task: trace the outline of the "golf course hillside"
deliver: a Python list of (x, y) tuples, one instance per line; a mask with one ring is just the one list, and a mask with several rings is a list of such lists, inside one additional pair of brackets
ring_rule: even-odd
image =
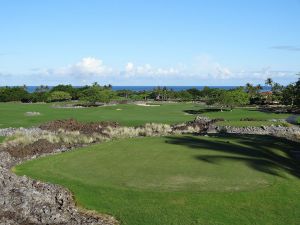
[(268, 136), (240, 135), (233, 136), (229, 135), (211, 135), (207, 136), (187, 135), (122, 139), (92, 145), (72, 151), (28, 161), (15, 167), (14, 171), (19, 175), (26, 175), (32, 178), (61, 185), (68, 188), (74, 195), (77, 205), (85, 208), (112, 215), (125, 225), (197, 225), (234, 224), (238, 225), (269, 224), (299, 224), (300, 218), (300, 201), (300, 173), (299, 162), (292, 158), (292, 153), (299, 150), (299, 144), (282, 139)]

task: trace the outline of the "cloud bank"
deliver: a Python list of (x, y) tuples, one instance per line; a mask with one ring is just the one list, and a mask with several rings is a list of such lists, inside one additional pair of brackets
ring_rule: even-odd
[(235, 70), (221, 64), (208, 55), (201, 55), (189, 63), (179, 63), (169, 67), (159, 67), (148, 64), (137, 65), (133, 62), (127, 62), (122, 68), (113, 67), (105, 64), (103, 60), (93, 57), (85, 57), (76, 63), (56, 68), (50, 68), (38, 69), (25, 75), (11, 74), (0, 74), (0, 79), (1, 85), (19, 85), (23, 84), (34, 85), (42, 84), (55, 85), (61, 83), (77, 85), (89, 84), (97, 80), (100, 84), (127, 85), (222, 85), (241, 85), (247, 82), (258, 83), (263, 83), (266, 78), (271, 77), (276, 80), (286, 83), (296, 80), (295, 71), (283, 71), (273, 70), (269, 67), (255, 70)]

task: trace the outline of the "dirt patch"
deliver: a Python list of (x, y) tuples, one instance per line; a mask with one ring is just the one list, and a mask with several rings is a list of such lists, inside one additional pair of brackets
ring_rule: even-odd
[(69, 119), (67, 120), (57, 120), (46, 123), (41, 125), (40, 128), (44, 130), (55, 131), (59, 131), (57, 130), (62, 129), (68, 131), (78, 131), (84, 134), (103, 133), (103, 132), (107, 127), (111, 127), (114, 128), (119, 127), (119, 124), (115, 122), (93, 122), (85, 123), (79, 122), (73, 119)]
[[(14, 146), (10, 146), (4, 150), (8, 152), (9, 152), (11, 156), (18, 158), (24, 158), (29, 156), (40, 155), (46, 153), (50, 153), (54, 152), (55, 149), (60, 149), (62, 146), (60, 144), (56, 143), (51, 143), (48, 141), (44, 139), (41, 139), (31, 144), (26, 145), (24, 146), (20, 145)], [(65, 148), (68, 147), (70, 146), (65, 146)]]
[[(36, 156), (59, 151), (64, 151), (73, 148), (82, 146), (87, 143), (83, 140), (84, 138), (88, 139), (88, 143), (95, 142), (89, 140), (89, 137), (93, 137), (95, 133), (103, 137), (107, 137), (108, 135), (106, 131), (108, 127), (113, 128), (119, 127), (118, 123), (114, 122), (95, 122), (85, 123), (79, 122), (73, 119), (69, 119), (67, 120), (57, 120), (46, 123), (40, 126), (41, 132), (38, 136), (38, 139), (34, 141), (34, 140), (29, 144), (25, 144), (21, 143), (17, 144), (12, 143), (1, 147), (3, 151), (7, 151), (10, 155), (16, 158), (22, 159), (33, 156)], [(68, 133), (66, 133), (63, 137), (59, 136), (59, 130), (64, 130), (63, 132), (72, 132), (76, 131), (80, 134), (77, 136), (72, 136), (69, 138), (76, 138), (76, 141), (68, 140)], [(53, 141), (41, 136), (44, 135), (42, 129), (45, 132), (54, 132), (48, 134), (54, 136), (52, 137), (56, 137), (60, 140)]]

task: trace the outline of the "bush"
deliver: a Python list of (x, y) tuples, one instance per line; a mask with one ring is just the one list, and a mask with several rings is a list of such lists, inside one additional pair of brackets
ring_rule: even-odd
[(19, 101), (23, 100), (25, 102), (29, 101), (28, 100), (29, 93), (27, 91), (25, 87), (2, 87), (4, 88), (0, 88), (0, 101), (3, 102), (15, 101)]
[(76, 88), (71, 85), (65, 85), (59, 84), (61, 85), (58, 85), (54, 87), (50, 90), (50, 92), (54, 92), (59, 91), (65, 92), (70, 94), (73, 100), (79, 99), (78, 98), (78, 93), (80, 89), (78, 88)]
[(80, 94), (80, 100), (86, 101), (92, 104), (99, 103), (107, 103), (111, 101), (115, 96), (115, 92), (109, 89), (106, 89), (96, 85), (95, 85), (83, 90)]
[(31, 94), (31, 101), (34, 102), (46, 102), (47, 98), (48, 98), (49, 94), (48, 92), (35, 92)]
[(47, 101), (51, 102), (62, 101), (70, 100), (72, 98), (70, 94), (66, 92), (62, 91), (55, 91), (50, 93), (48, 99), (47, 97)]

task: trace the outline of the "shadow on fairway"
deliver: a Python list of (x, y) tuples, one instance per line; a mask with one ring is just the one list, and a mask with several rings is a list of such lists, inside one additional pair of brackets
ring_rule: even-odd
[[(202, 108), (204, 109), (192, 110), (184, 110), (183, 112), (190, 114), (197, 115), (195, 114), (200, 114), (214, 112), (219, 112), (222, 110), (219, 108)], [(231, 111), (228, 109), (223, 109), (223, 111)]]
[[(261, 172), (277, 176), (281, 176), (279, 171), (283, 170), (299, 178), (300, 178), (300, 167), (299, 162), (293, 158), (293, 153), (299, 152), (299, 143), (294, 142), (283, 139), (268, 136), (248, 135), (239, 136), (235, 135), (228, 135), (224, 136), (220, 135), (214, 135), (210, 137), (216, 137), (220, 139), (200, 139), (192, 136), (174, 137), (168, 137), (166, 143), (186, 146), (199, 151), (199, 155), (195, 156), (195, 159), (210, 163), (218, 164), (221, 160), (242, 161), (251, 168)], [(216, 152), (214, 155), (200, 154), (203, 149)], [(221, 139), (223, 136), (226, 139)]]

